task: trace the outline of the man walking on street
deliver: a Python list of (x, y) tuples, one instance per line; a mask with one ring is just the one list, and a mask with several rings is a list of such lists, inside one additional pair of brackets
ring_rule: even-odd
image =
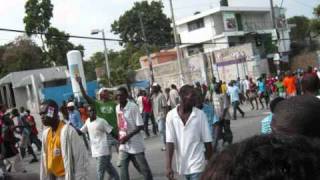
[(28, 123), (26, 119), (26, 116), (21, 116), (18, 110), (19, 109), (13, 109), (11, 113), (13, 117), (13, 118), (17, 118), (17, 128), (16, 130), (21, 137), (20, 148), (20, 152), (23, 159), (26, 155), (26, 151), (25, 151), (27, 148), (29, 155), (30, 153), (33, 157), (33, 159), (29, 162), (31, 163), (38, 162), (37, 156), (35, 154), (31, 145), (30, 140), (31, 128)]
[(176, 104), (179, 104), (180, 98), (179, 100), (179, 95), (176, 85), (172, 84), (171, 87), (171, 89), (169, 93), (170, 97), (171, 108), (173, 109), (174, 108), (178, 105)]
[(27, 122), (31, 128), (30, 141), (31, 145), (32, 144), (34, 143), (37, 147), (38, 151), (41, 151), (41, 142), (39, 138), (38, 137), (38, 130), (36, 126), (36, 123), (34, 117), (30, 114), (30, 110), (26, 110), (26, 118)]
[(158, 84), (154, 83), (152, 87), (152, 93), (151, 97), (152, 101), (153, 112), (155, 119), (158, 124), (158, 128), (163, 144), (163, 146), (161, 150), (164, 151), (166, 150), (165, 145), (165, 138), (166, 128), (165, 124), (166, 106), (166, 100), (164, 95), (161, 91), (160, 93), (160, 87)]
[(212, 154), (212, 139), (209, 128), (207, 118), (204, 112), (195, 107), (196, 90), (190, 85), (185, 85), (180, 90), (179, 95), (180, 93), (181, 103), (177, 107), (169, 112), (167, 116), (166, 123), (167, 128), (166, 135), (167, 148), (166, 157), (166, 174), (169, 180), (175, 180), (172, 165), (172, 161), (174, 153), (175, 152), (177, 168), (178, 173), (184, 176), (186, 180), (199, 180), (206, 164), (205, 160), (210, 158)]
[(153, 179), (151, 171), (147, 161), (145, 157), (144, 150), (145, 150), (144, 143), (143, 134), (142, 136), (141, 130), (143, 130), (144, 126), (143, 120), (139, 112), (138, 106), (134, 103), (128, 100), (128, 94), (127, 89), (122, 87), (117, 90), (116, 95), (117, 99), (119, 103), (116, 108), (117, 117), (119, 133), (119, 140), (120, 144), (119, 151), (119, 156), (120, 178), (122, 180), (130, 180), (128, 167), (131, 160), (134, 163), (140, 173), (144, 176), (144, 180), (151, 180)]
[(112, 164), (111, 163), (111, 158), (109, 150), (107, 139), (106, 135), (111, 133), (113, 128), (104, 120), (96, 116), (96, 112), (94, 108), (90, 107), (89, 108), (89, 117), (86, 121), (84, 125), (80, 130), (84, 133), (89, 133), (90, 140), (91, 144), (92, 157), (96, 158), (97, 162), (97, 180), (103, 180), (104, 178), (105, 171), (107, 171), (111, 178), (115, 180), (119, 180), (120, 179), (118, 174), (116, 170)]
[(49, 127), (43, 132), (42, 141), (42, 148), (40, 168), (40, 180), (88, 180), (88, 172), (87, 168), (88, 164), (88, 158), (86, 149), (83, 140), (74, 127), (73, 128), (70, 124), (66, 124), (62, 121), (60, 121), (58, 113), (60, 111), (56, 102), (52, 100), (47, 100), (41, 104), (40, 109), (40, 114), (43, 125)]
[[(117, 128), (116, 107), (116, 103), (109, 98), (109, 93), (107, 88), (101, 88), (98, 92), (98, 93), (100, 100), (95, 100), (88, 96), (84, 88), (80, 77), (75, 78), (79, 84), (79, 85), (82, 95), (86, 100), (90, 106), (94, 107), (96, 111), (98, 117), (102, 118), (107, 121), (109, 125), (113, 126), (113, 133), (116, 134), (117, 132)], [(112, 146), (116, 146), (116, 149), (118, 144), (117, 140), (110, 135), (107, 135), (110, 150), (111, 152)]]
[(230, 100), (233, 107), (233, 116), (234, 120), (237, 120), (237, 109), (241, 114), (243, 118), (245, 114), (244, 112), (243, 112), (239, 106), (240, 105), (239, 88), (236, 86), (235, 81), (233, 81), (229, 84), (231, 85), (228, 89), (227, 95), (228, 94), (230, 96)]
[(146, 91), (143, 91), (141, 92), (142, 96), (142, 106), (143, 108), (142, 113), (142, 117), (144, 121), (144, 130), (146, 134), (147, 138), (148, 137), (150, 136), (149, 131), (148, 124), (149, 126), (149, 119), (150, 119), (152, 123), (152, 127), (153, 133), (155, 136), (157, 133), (157, 126), (155, 120), (152, 116), (152, 104), (150, 99), (147, 95)]

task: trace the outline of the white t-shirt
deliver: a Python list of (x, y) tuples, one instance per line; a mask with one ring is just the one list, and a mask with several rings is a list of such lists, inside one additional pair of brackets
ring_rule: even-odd
[(99, 157), (107, 155), (109, 155), (109, 147), (107, 141), (107, 134), (111, 133), (112, 129), (112, 125), (111, 127), (105, 120), (98, 117), (97, 118), (97, 119), (91, 122), (89, 117), (86, 121), (86, 122), (81, 129), (82, 132), (88, 132), (89, 134), (91, 146), (92, 153), (92, 157)]
[[(137, 127), (138, 126), (143, 126), (144, 124), (143, 120), (139, 111), (138, 107), (135, 103), (128, 101), (126, 106), (125, 106), (123, 110), (120, 110), (120, 105), (118, 104), (116, 108), (117, 117), (119, 132), (121, 132), (120, 137), (129, 134), (134, 131)], [(144, 152), (145, 147), (144, 146), (144, 139), (141, 131), (129, 139), (125, 144), (121, 144), (119, 148), (120, 151), (123, 151), (131, 154), (135, 154), (139, 153)]]
[(142, 113), (143, 113), (143, 101), (142, 100), (143, 96), (139, 96), (137, 99), (137, 103), (139, 107), (139, 112)]
[(204, 143), (212, 142), (212, 136), (211, 136), (208, 123), (207, 118), (204, 112), (194, 107), (185, 126), (183, 123), (179, 115), (178, 116), (177, 107), (168, 113), (166, 121), (166, 142), (174, 143), (176, 157), (177, 171), (182, 175), (187, 175), (195, 173), (199, 173), (203, 171), (206, 165), (204, 151), (205, 153)]
[(180, 99), (178, 91), (175, 89), (171, 89), (169, 93), (170, 99), (171, 104), (172, 108), (175, 108), (179, 102)]

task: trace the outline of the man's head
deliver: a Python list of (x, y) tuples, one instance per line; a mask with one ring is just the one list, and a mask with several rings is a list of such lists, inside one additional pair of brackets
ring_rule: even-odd
[(160, 87), (157, 83), (153, 83), (151, 89), (153, 93), (156, 93), (160, 92)]
[(247, 74), (245, 77), (246, 80), (249, 80), (249, 76)]
[(304, 94), (316, 95), (319, 89), (320, 85), (319, 78), (318, 79), (317, 75), (311, 74), (305, 74), (302, 79), (301, 83), (302, 87), (302, 92), (303, 90)]
[(184, 108), (188, 108), (189, 109), (195, 106), (196, 99), (196, 95), (194, 87), (190, 85), (185, 85), (180, 88), (179, 96), (180, 94), (181, 103)]
[(202, 180), (270, 180), (274, 179), (281, 180), (299, 180), (320, 179), (320, 145), (319, 140), (314, 140), (301, 136), (290, 136), (268, 135), (264, 136), (256, 136), (235, 144), (229, 146), (221, 152), (214, 155), (209, 162), (202, 176)]
[(201, 86), (200, 82), (196, 82), (196, 84), (195, 84), (197, 88), (201, 88)]
[(116, 94), (116, 98), (119, 104), (125, 104), (127, 101), (128, 95), (129, 97), (127, 89), (125, 87), (121, 87), (117, 89)]
[(98, 94), (101, 101), (108, 101), (109, 99), (109, 93), (107, 88), (103, 87), (104, 88), (99, 89)]
[(170, 88), (165, 88), (165, 93), (169, 94), (170, 92)]
[(30, 110), (26, 110), (27, 115), (30, 115), (31, 111), (30, 113)]
[(59, 108), (57, 104), (54, 100), (47, 100), (43, 102), (42, 102), (40, 107), (40, 111), (39, 113), (41, 117), (42, 122), (44, 126), (48, 126), (51, 127), (59, 123), (59, 118), (58, 111), (59, 113)]
[(307, 95), (302, 96), (298, 96), (279, 102), (275, 108), (271, 125), (273, 133), (286, 134), (297, 134), (304, 135), (310, 137), (315, 137), (320, 138), (320, 111), (319, 113), (320, 105), (320, 100), (313, 96)]
[(221, 94), (222, 93), (221, 90), (221, 84), (219, 81), (219, 84), (218, 82), (214, 88), (215, 93), (217, 94)]
[(68, 102), (67, 107), (68, 111), (73, 111), (75, 109), (75, 105), (74, 102)]
[(18, 110), (19, 109), (14, 108), (11, 112), (11, 114), (15, 117), (19, 116), (20, 114)]
[(172, 84), (171, 87), (173, 89), (177, 89), (176, 85)]
[(195, 97), (196, 95), (195, 100), (195, 106), (200, 109), (202, 109), (203, 108), (204, 98), (202, 95), (202, 92), (200, 90), (196, 89), (195, 92)]
[(276, 107), (281, 101), (286, 100), (282, 97), (277, 97), (271, 101), (270, 104), (270, 109), (273, 114)]
[(91, 106), (88, 107), (88, 108), (90, 120), (92, 121), (96, 120), (96, 112), (95, 108), (94, 108)]
[(19, 109), (20, 113), (24, 113), (25, 111), (25, 109), (22, 105)]

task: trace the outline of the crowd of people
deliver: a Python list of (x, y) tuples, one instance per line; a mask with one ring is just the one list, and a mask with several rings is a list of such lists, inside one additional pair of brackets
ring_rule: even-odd
[[(187, 180), (201, 180), (280, 179), (320, 179), (320, 152), (319, 115), (320, 101), (317, 97), (320, 85), (319, 73), (310, 67), (306, 72), (292, 73), (288, 72), (283, 75), (275, 76), (269, 76), (263, 75), (255, 80), (247, 76), (242, 80), (233, 80), (228, 83), (213, 79), (211, 84), (207, 85), (198, 82), (193, 85), (184, 85), (179, 88), (174, 84), (162, 91), (161, 86), (154, 82), (149, 89), (141, 89), (136, 99), (122, 86), (116, 90), (113, 98), (107, 88), (101, 88), (98, 92), (98, 99), (87, 96), (80, 77), (76, 78), (85, 102), (76, 102), (72, 99), (59, 106), (54, 100), (46, 100), (41, 103), (40, 114), (42, 123), (45, 127), (39, 140), (36, 122), (30, 111), (23, 108), (13, 109), (8, 114), (6, 106), (0, 104), (1, 148), (1, 157), (0, 166), (4, 172), (10, 172), (12, 165), (16, 172), (26, 172), (21, 160), (26, 157), (26, 149), (32, 157), (30, 164), (39, 161), (33, 149), (32, 144), (41, 152), (40, 169), (40, 180), (88, 180), (88, 163), (89, 155), (96, 159), (96, 176), (98, 180), (103, 180), (106, 171), (110, 179), (121, 180), (130, 180), (129, 167), (130, 161), (145, 180), (153, 180), (153, 175), (145, 154), (144, 138), (150, 138), (149, 125), (150, 123), (153, 135), (160, 135), (161, 151), (165, 151), (165, 170), (167, 178), (171, 180), (176, 179), (173, 164), (175, 162), (177, 172)], [(233, 144), (233, 134), (230, 127), (231, 120), (238, 120), (238, 111), (243, 119), (246, 115), (241, 106), (248, 104), (253, 109), (259, 110), (259, 102), (262, 109), (270, 107), (271, 113), (261, 121), (261, 135)], [(116, 164), (111, 163), (113, 151), (117, 153)], [(228, 111), (232, 106), (233, 114)]]

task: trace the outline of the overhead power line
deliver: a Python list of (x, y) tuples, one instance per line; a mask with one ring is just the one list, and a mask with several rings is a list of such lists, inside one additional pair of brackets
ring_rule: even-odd
[[(181, 45), (206, 45), (221, 44), (240, 43), (242, 43), (239, 41), (231, 41), (227, 42), (203, 42), (199, 43), (193, 42), (188, 42), (174, 43), (158, 44), (154, 44), (159, 46), (166, 47), (175, 46), (176, 44)], [(64, 37), (74, 38), (78, 39), (97, 40), (107, 41), (120, 42), (126, 43), (126, 41), (120, 39), (108, 38), (103, 38), (86, 36), (72, 35), (65, 35)], [(5, 28), (0, 28), (0, 31), (14, 32), (17, 33), (26, 33), (26, 31), (20, 30), (11, 29)], [(30, 34), (39, 35), (45, 35), (48, 33), (34, 32)], [(132, 41), (130, 42), (137, 43), (146, 43), (143, 41)], [(59, 41), (59, 36), (54, 36), (53, 34), (53, 37), (56, 37)], [(292, 40), (290, 39), (278, 39), (281, 40)], [(259, 41), (265, 41), (263, 39)], [(278, 40), (274, 40), (272, 41), (276, 41)]]
[[(99, 40), (114, 41), (118, 42), (122, 42), (124, 40), (109, 38), (104, 38), (94, 37), (86, 36), (70, 35), (66, 35), (63, 37), (75, 38), (80, 39), (84, 39)], [(10, 29), (4, 28), (0, 28), (0, 31), (14, 32), (19, 33), (26, 33), (26, 31), (20, 30)], [(48, 35), (48, 33), (34, 32), (30, 33), (36, 35)]]

